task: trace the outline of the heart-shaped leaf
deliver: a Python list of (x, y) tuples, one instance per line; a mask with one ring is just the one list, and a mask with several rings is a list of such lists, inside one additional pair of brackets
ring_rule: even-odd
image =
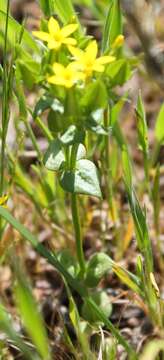
[(110, 270), (112, 266), (112, 262), (109, 256), (103, 253), (97, 253), (92, 256), (88, 263), (86, 274), (85, 282), (88, 287), (93, 287), (97, 286), (102, 277)]
[(77, 129), (75, 125), (71, 125), (66, 131), (60, 138), (60, 141), (65, 145), (70, 145), (75, 143), (79, 143), (83, 142), (85, 134), (84, 135), (84, 131), (81, 131)]
[[(112, 305), (110, 302), (109, 297), (106, 293), (105, 291), (95, 291), (97, 292), (93, 292), (91, 296), (94, 301), (104, 313), (108, 318), (111, 314), (112, 310)], [(99, 322), (99, 318), (96, 313), (89, 305), (86, 300), (83, 305), (82, 308), (82, 314), (84, 318), (85, 319), (90, 322), (92, 323)]]
[(66, 191), (73, 193), (77, 193), (89, 195), (99, 197), (101, 197), (101, 193), (98, 176), (96, 167), (94, 163), (89, 160), (83, 159), (76, 162), (76, 169), (71, 171), (67, 170), (62, 172), (61, 176), (60, 177), (60, 183), (63, 189)]
[(80, 160), (85, 158), (86, 154), (86, 149), (84, 145), (83, 144), (79, 144), (79, 147), (78, 148), (76, 160)]
[(65, 159), (64, 154), (62, 150), (62, 146), (59, 139), (54, 139), (50, 144), (50, 145), (47, 150), (44, 156), (43, 162), (45, 166), (48, 170), (56, 171), (59, 170), (59, 169), (61, 165), (64, 161)]

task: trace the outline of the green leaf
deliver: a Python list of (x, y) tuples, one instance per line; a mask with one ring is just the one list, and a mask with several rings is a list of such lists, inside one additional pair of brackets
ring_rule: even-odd
[(108, 136), (111, 129), (109, 127), (108, 131), (104, 126), (103, 121), (103, 116), (104, 112), (103, 109), (98, 109), (92, 112), (87, 116), (86, 117), (85, 125), (86, 129), (87, 129), (95, 133), (100, 135), (104, 135)]
[(159, 113), (157, 117), (155, 128), (155, 133), (156, 139), (159, 141), (157, 142), (163, 143), (164, 139), (164, 103), (163, 103), (160, 109)]
[(57, 254), (57, 257), (59, 261), (63, 266), (73, 277), (77, 276), (77, 275), (79, 271), (79, 265), (75, 257), (72, 255), (70, 250), (69, 249), (65, 249), (61, 251)]
[(57, 14), (62, 22), (65, 24), (66, 23), (77, 22), (79, 25), (79, 34), (82, 33), (81, 27), (77, 16), (71, 0), (53, 0), (54, 5), (54, 9)]
[(44, 156), (43, 161), (43, 162), (45, 166), (48, 170), (56, 171), (60, 168), (62, 164), (65, 160), (64, 154), (62, 150), (62, 146), (60, 140), (58, 139), (54, 139), (50, 144)]
[(119, 59), (108, 65), (106, 69), (106, 73), (109, 77), (110, 81), (110, 86), (123, 85), (130, 77), (132, 75), (130, 63), (125, 59)]
[(102, 109), (106, 108), (108, 101), (108, 96), (105, 85), (104, 84), (101, 80), (96, 80), (96, 81), (88, 85), (86, 89), (85, 90), (84, 96), (82, 98), (80, 102), (81, 107), (87, 108), (86, 109), (87, 113), (89, 112), (93, 112), (98, 109)]
[(54, 111), (59, 112), (61, 114), (65, 113), (64, 112), (64, 108), (62, 104), (60, 103), (58, 99), (55, 99), (45, 94), (46, 95), (42, 96), (36, 104), (33, 114), (33, 117), (36, 118), (36, 117), (41, 115), (44, 111), (50, 108)]
[(33, 353), (23, 340), (22, 342), (22, 339), (16, 331), (7, 310), (5, 309), (3, 305), (0, 304), (0, 330), (7, 335), (8, 339), (14, 343), (21, 351), (26, 359), (29, 360), (39, 360), (41, 359), (37, 357), (39, 356), (33, 351)]
[(137, 119), (137, 126), (139, 145), (140, 147), (143, 152), (146, 153), (148, 152), (148, 132), (146, 120), (146, 116), (144, 106), (142, 100), (141, 93), (139, 93), (137, 103), (136, 113)]
[(79, 144), (77, 153), (76, 160), (80, 160), (84, 158), (85, 158), (86, 154), (86, 149), (84, 145), (83, 144)]
[(69, 116), (68, 117), (63, 114), (62, 112), (62, 108), (56, 110), (54, 111), (51, 107), (51, 111), (50, 109), (47, 120), (48, 122), (48, 127), (52, 134), (56, 135), (56, 133), (62, 132), (66, 130), (70, 124), (71, 123), (70, 119), (71, 120)]
[(77, 129), (75, 125), (71, 125), (66, 131), (60, 138), (61, 143), (64, 145), (71, 145), (75, 143), (82, 143), (84, 140), (85, 135), (84, 131), (81, 131)]
[[(22, 26), (15, 20), (10, 16), (9, 15), (8, 30), (8, 41), (11, 47), (14, 47), (16, 43), (16, 42), (19, 38), (19, 37), (22, 32)], [(23, 29), (23, 32), (21, 44), (24, 48), (26, 46), (29, 48), (38, 53), (39, 51), (38, 47), (35, 41), (32, 37), (27, 30)], [(5, 27), (6, 17), (6, 13), (0, 10), (0, 33), (2, 32), (3, 34)]]
[(137, 360), (137, 357), (133, 349), (124, 338), (113, 324), (109, 320), (105, 315), (103, 311), (99, 308), (91, 298), (87, 298), (86, 290), (83, 285), (78, 279), (78, 281), (69, 274), (58, 260), (55, 254), (53, 254), (49, 251), (43, 245), (39, 243), (37, 238), (26, 228), (9, 213), (9, 211), (0, 206), (0, 215), (18, 231), (36, 250), (40, 255), (47, 259), (49, 263), (55, 267), (62, 275), (71, 287), (79, 293), (81, 297), (85, 298), (88, 304), (96, 313), (100, 321), (104, 323), (106, 326), (117, 339), (119, 343), (123, 345), (130, 357), (130, 359)]
[(112, 262), (109, 257), (109, 256), (103, 253), (97, 253), (92, 256), (88, 263), (86, 271), (86, 275), (85, 282), (88, 287), (93, 287), (97, 286), (99, 282), (106, 273), (110, 270), (112, 266)]
[(53, 14), (54, 10), (54, 0), (39, 0), (40, 6), (44, 14), (49, 17)]
[(103, 34), (102, 45), (102, 52), (106, 51), (112, 44), (116, 38), (119, 34), (122, 34), (122, 15), (121, 11), (120, 0), (112, 0), (109, 6), (109, 8), (106, 20)]
[(122, 159), (123, 171), (125, 180), (131, 190), (132, 187), (132, 165), (130, 155), (127, 147), (125, 146), (123, 146), (122, 151)]
[[(111, 314), (112, 310), (112, 306), (109, 300), (109, 296), (107, 295), (105, 291), (95, 291), (97, 292), (93, 292), (91, 296), (92, 299), (96, 304), (103, 312), (106, 317), (108, 318)], [(85, 319), (90, 322), (92, 323), (99, 322), (99, 316), (97, 316), (97, 314), (89, 305), (87, 301), (85, 302), (84, 303), (82, 309), (82, 314), (84, 318)]]
[(152, 199), (154, 211), (154, 222), (157, 235), (158, 233), (159, 235), (160, 211), (160, 165), (158, 164), (155, 170), (155, 175), (152, 188)]
[(135, 231), (138, 244), (138, 246), (144, 257), (146, 265), (145, 265), (147, 273), (153, 272), (153, 262), (152, 247), (150, 238), (147, 225), (145, 212), (143, 211), (140, 205), (136, 195), (132, 187), (129, 187), (128, 182), (127, 184), (125, 179), (125, 181), (126, 189), (129, 203), (135, 227)]
[(110, 121), (110, 125), (113, 127), (116, 122), (117, 121), (121, 111), (124, 105), (127, 98), (128, 93), (125, 94), (125, 95), (121, 97), (115, 105), (111, 108)]
[(38, 77), (40, 68), (38, 63), (38, 65), (34, 62), (33, 61), (31, 62), (28, 61), (24, 62), (20, 60), (16, 62), (17, 69), (17, 73), (20, 78), (21, 79), (22, 79), (26, 87), (30, 90), (31, 90), (34, 85), (35, 84), (36, 84)]
[(66, 280), (70, 286), (74, 288), (77, 292), (78, 291), (81, 296), (86, 296), (86, 291), (82, 283), (78, 280), (78, 281), (69, 274), (68, 272), (58, 260), (55, 254), (47, 250), (43, 245), (39, 243), (38, 239), (25, 227), (17, 220), (11, 215), (9, 211), (4, 208), (0, 206), (0, 215), (17, 230), (21, 235), (24, 238), (33, 246), (38, 253), (46, 259), (47, 259), (50, 264), (53, 265)]
[(15, 47), (16, 59), (16, 75), (19, 80), (23, 80), (26, 86), (30, 89), (31, 89), (34, 84), (37, 83), (38, 77), (40, 73), (40, 63), (34, 61), (32, 56), (19, 45), (16, 45)]
[[(151, 341), (145, 346), (143, 351), (139, 358), (139, 360), (156, 360), (160, 357), (158, 357), (159, 352), (162, 355), (164, 352), (164, 341), (159, 339), (156, 339)], [(162, 354), (161, 353), (162, 351)]]
[(36, 347), (37, 350), (42, 357), (43, 359), (47, 360), (51, 358), (49, 349), (48, 340), (47, 334), (44, 326), (42, 318), (38, 310), (30, 289), (25, 280), (25, 277), (17, 271), (17, 282), (15, 288), (15, 293), (18, 307), (20, 312), (21, 318), (27, 331)]
[(76, 193), (94, 196), (99, 197), (101, 197), (101, 193), (97, 171), (95, 164), (89, 160), (83, 159), (76, 162), (76, 168), (73, 172), (73, 170), (69, 170), (63, 171), (63, 172), (60, 177), (60, 184), (64, 190), (72, 193)]

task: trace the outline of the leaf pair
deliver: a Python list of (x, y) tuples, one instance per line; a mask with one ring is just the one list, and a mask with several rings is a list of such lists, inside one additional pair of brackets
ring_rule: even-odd
[(75, 169), (71, 169), (67, 167), (66, 161), (64, 153), (64, 149), (62, 145), (63, 139), (67, 144), (68, 138), (71, 143), (73, 140), (73, 135), (67, 133), (68, 137), (65, 135), (62, 136), (60, 140), (58, 139), (52, 141), (44, 157), (44, 164), (48, 170), (54, 171), (58, 171), (59, 182), (63, 189), (71, 193), (76, 193), (90, 195), (94, 196), (101, 197), (101, 193), (97, 171), (95, 164), (89, 160), (84, 159), (85, 155), (85, 149), (84, 145), (80, 144), (79, 143), (76, 159)]

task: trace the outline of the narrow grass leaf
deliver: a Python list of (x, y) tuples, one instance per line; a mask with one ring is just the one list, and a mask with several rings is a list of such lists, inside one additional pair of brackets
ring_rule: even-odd
[(120, 0), (114, 0), (109, 4), (109, 8), (106, 20), (103, 34), (102, 45), (102, 52), (105, 52), (112, 44), (116, 38), (119, 34), (122, 34), (122, 16), (120, 4)]
[(155, 134), (156, 138), (158, 141), (158, 142), (162, 143), (164, 140), (164, 103), (163, 103), (160, 109), (160, 111), (157, 118), (155, 128)]
[(136, 112), (137, 122), (137, 126), (139, 145), (140, 147), (143, 152), (146, 153), (148, 152), (148, 132), (146, 120), (146, 116), (144, 107), (142, 99), (141, 92), (140, 92), (138, 96)]
[(52, 0), (39, 0), (39, 3), (42, 10), (45, 15), (46, 16), (50, 17), (53, 14), (54, 10), (54, 1)]
[(12, 216), (8, 210), (0, 206), (0, 215), (17, 230), (21, 235), (23, 237), (33, 246), (40, 255), (47, 259), (49, 263), (53, 265), (61, 274), (66, 280), (71, 287), (77, 291), (78, 291), (81, 296), (85, 296), (86, 292), (85, 288), (84, 287), (80, 281), (73, 278), (58, 260), (55, 254), (47, 250), (43, 245), (39, 243), (37, 238), (25, 227), (17, 220)]
[(23, 342), (21, 338), (17, 333), (13, 326), (12, 322), (9, 316), (7, 311), (1, 303), (0, 305), (0, 330), (6, 334), (10, 341), (13, 341), (16, 346), (20, 349), (24, 356), (26, 360), (40, 360), (40, 358), (33, 352), (29, 349), (27, 345)]
[(38, 310), (30, 289), (26, 281), (25, 280), (25, 276), (21, 275), (19, 270), (15, 266), (16, 270), (17, 280), (15, 288), (15, 292), (17, 304), (19, 311), (25, 327), (33, 342), (36, 347), (36, 349), (41, 356), (45, 360), (49, 360), (51, 359), (47, 335), (43, 322), (42, 318)]
[[(14, 19), (10, 16), (9, 15), (8, 26), (8, 40), (11, 47), (14, 47), (19, 37), (22, 32), (22, 25), (21, 25)], [(39, 52), (36, 42), (32, 37), (28, 31), (24, 29), (23, 31), (21, 44), (23, 45), (21, 46), (26, 46), (31, 49), (35, 52)], [(6, 14), (4, 11), (0, 10), (0, 35), (1, 33), (3, 34), (5, 26), (6, 18)], [(1, 48), (1, 43), (0, 46)]]
[(78, 34), (82, 33), (82, 30), (77, 16), (71, 0), (52, 0), (54, 4), (54, 9), (57, 14), (62, 22), (65, 24), (68, 23), (76, 22), (79, 24), (79, 28), (77, 31), (80, 33)]

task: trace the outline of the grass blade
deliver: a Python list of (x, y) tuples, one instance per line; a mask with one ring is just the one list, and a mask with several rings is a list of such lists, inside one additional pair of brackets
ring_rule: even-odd
[(9, 211), (5, 209), (0, 206), (0, 215), (16, 229), (36, 250), (40, 255), (47, 259), (49, 263), (53, 265), (60, 273), (65, 279), (72, 288), (79, 293), (81, 297), (87, 299), (88, 303), (92, 308), (92, 309), (96, 311), (100, 319), (107, 327), (117, 339), (120, 344), (122, 344), (130, 356), (129, 360), (130, 359), (135, 360), (136, 356), (134, 351), (111, 322), (108, 319), (105, 315), (99, 308), (92, 299), (88, 299), (87, 294), (87, 290), (80, 281), (72, 277), (58, 260), (56, 255), (47, 250), (42, 244), (39, 244), (37, 238), (31, 234), (29, 230), (27, 229), (9, 213)]
[(8, 314), (6, 309), (0, 303), (0, 330), (5, 333), (8, 338), (12, 341), (13, 341), (16, 346), (20, 349), (24, 356), (26, 360), (40, 360), (40, 358), (38, 358), (37, 354), (36, 354), (30, 350), (27, 345), (23, 342), (21, 338), (17, 333), (14, 328)]
[(53, 14), (54, 8), (54, 4), (53, 0), (40, 0), (39, 3), (42, 10), (45, 15), (49, 17)]
[(48, 340), (45, 328), (43, 322), (42, 318), (38, 310), (30, 289), (29, 286), (25, 280), (26, 277), (21, 273), (17, 265), (15, 265), (17, 280), (15, 288), (15, 294), (18, 307), (19, 311), (25, 327), (32, 340), (36, 347), (36, 349), (43, 359), (47, 360), (51, 359), (49, 346), (48, 344)]
[(122, 15), (121, 11), (120, 2), (119, 0), (115, 0), (110, 3), (108, 12), (105, 24), (102, 41), (102, 52), (104, 52), (108, 50), (108, 49), (114, 41), (119, 34), (122, 34)]

